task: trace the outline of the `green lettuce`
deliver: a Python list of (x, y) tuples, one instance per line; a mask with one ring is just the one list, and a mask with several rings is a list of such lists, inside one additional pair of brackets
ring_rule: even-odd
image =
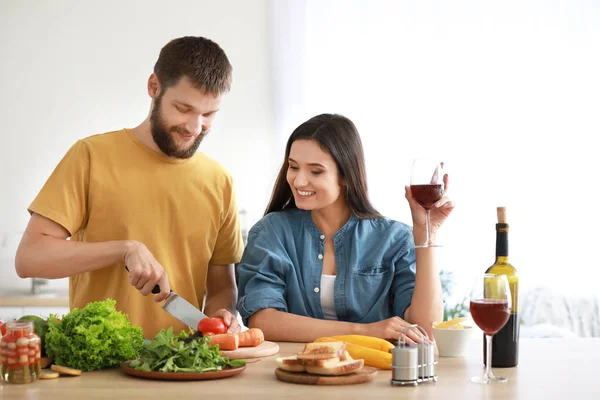
[(220, 355), (219, 347), (215, 345), (210, 345), (208, 337), (204, 336), (197, 336), (199, 332), (193, 335), (188, 335), (185, 331), (181, 331), (179, 335), (175, 335), (171, 327), (167, 330), (162, 330), (144, 347), (140, 358), (131, 362), (130, 366), (138, 370), (147, 371), (174, 372), (199, 372), (220, 371), (227, 367), (240, 367), (246, 364), (244, 360), (231, 360)]
[(115, 309), (116, 300), (108, 299), (103, 301), (89, 303), (82, 309), (74, 309), (60, 321), (52, 314), (49, 320), (49, 328), (45, 338), (45, 345), (48, 356), (54, 359), (54, 363), (84, 371), (89, 371), (118, 366), (123, 361), (138, 358), (143, 345), (142, 328), (132, 325), (127, 315)]

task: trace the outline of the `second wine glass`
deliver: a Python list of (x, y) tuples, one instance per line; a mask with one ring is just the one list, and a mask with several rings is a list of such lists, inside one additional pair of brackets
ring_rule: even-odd
[(483, 278), (478, 277), (475, 282), (470, 295), (470, 311), (473, 320), (481, 330), (485, 333), (486, 341), (486, 369), (483, 377), (478, 376), (471, 379), (472, 382), (489, 384), (507, 382), (506, 378), (494, 376), (491, 370), (492, 338), (507, 322), (510, 316), (511, 302), (511, 294), (507, 276), (502, 274), (484, 274)]
[(436, 202), (440, 200), (443, 196), (445, 191), (443, 166), (443, 162), (433, 159), (414, 159), (412, 165), (410, 181), (411, 192), (413, 197), (426, 211), (426, 238), (425, 243), (414, 246), (418, 248), (431, 247), (442, 247), (438, 244), (435, 244), (431, 239), (431, 233), (430, 210)]

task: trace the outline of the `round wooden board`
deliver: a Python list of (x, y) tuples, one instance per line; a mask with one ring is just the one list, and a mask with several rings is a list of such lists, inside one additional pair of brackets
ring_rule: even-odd
[(142, 378), (160, 380), (176, 380), (181, 381), (204, 380), (219, 379), (229, 377), (240, 373), (245, 370), (246, 366), (238, 367), (234, 368), (228, 367), (220, 371), (200, 372), (171, 372), (149, 371), (141, 371), (130, 367), (129, 364), (131, 360), (122, 363), (120, 367), (123, 372), (129, 375)]
[(331, 376), (317, 375), (304, 372), (296, 372), (286, 371), (279, 368), (275, 369), (275, 374), (278, 380), (290, 383), (316, 385), (345, 385), (371, 382), (377, 374), (377, 369), (372, 367), (365, 366), (358, 372), (347, 375)]
[(247, 359), (264, 357), (273, 355), (279, 353), (279, 345), (276, 343), (268, 341), (264, 341), (264, 342), (257, 346), (253, 347), (241, 347), (236, 350), (232, 350), (228, 351), (221, 350), (220, 354), (231, 359)]

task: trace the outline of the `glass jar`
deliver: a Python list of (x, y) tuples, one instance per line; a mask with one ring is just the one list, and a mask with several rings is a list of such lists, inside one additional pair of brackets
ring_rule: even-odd
[(3, 381), (13, 383), (29, 383), (39, 378), (41, 374), (41, 340), (34, 332), (34, 327), (33, 322), (29, 321), (19, 322), (13, 321), (7, 323), (7, 329), (6, 334), (0, 338), (0, 377)]

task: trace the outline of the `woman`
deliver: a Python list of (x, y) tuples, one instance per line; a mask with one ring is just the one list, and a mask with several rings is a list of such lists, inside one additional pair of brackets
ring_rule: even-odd
[[(308, 342), (320, 337), (347, 334), (358, 334), (397, 340), (403, 327), (413, 324), (421, 325), (432, 338), (431, 323), (442, 320), (442, 305), (441, 286), (432, 248), (415, 248), (415, 243), (425, 242), (425, 211), (412, 197), (410, 188), (406, 186), (406, 196), (412, 212), (413, 231), (405, 224), (382, 217), (368, 200), (363, 148), (355, 124), (341, 115), (323, 114), (304, 122), (293, 132), (287, 143), (285, 157), (264, 217), (250, 230), (246, 249), (239, 265), (239, 292), (238, 309), (246, 325), (263, 329), (266, 340)], [(444, 196), (430, 211), (433, 235), (455, 206)]]

